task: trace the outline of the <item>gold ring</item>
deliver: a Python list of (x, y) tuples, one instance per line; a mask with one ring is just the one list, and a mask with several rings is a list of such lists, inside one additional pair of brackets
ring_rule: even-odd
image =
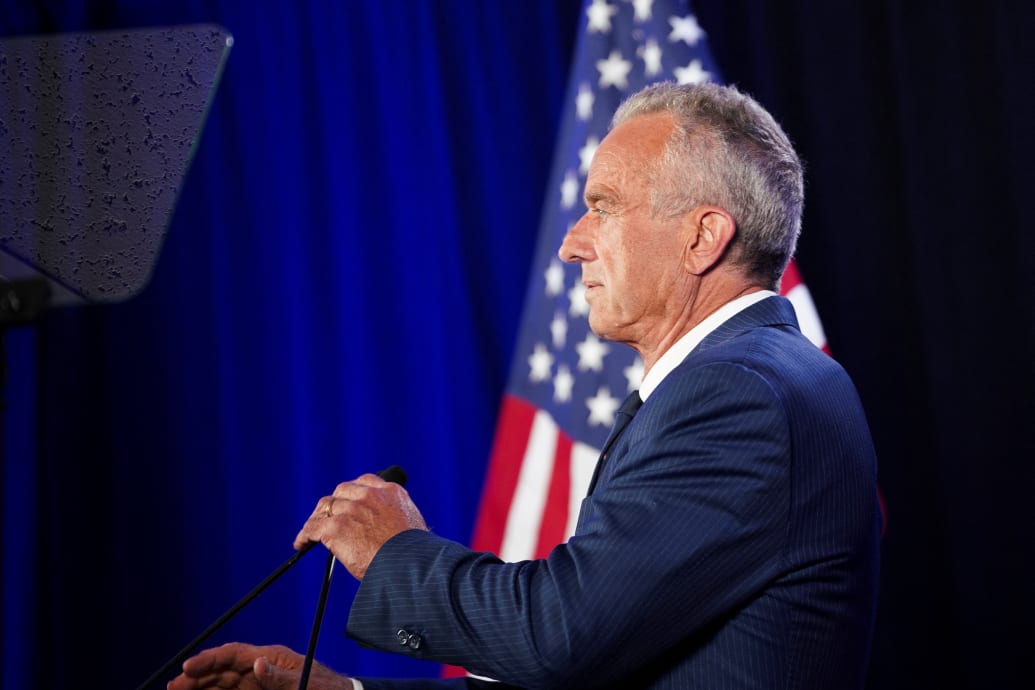
[(326, 504), (325, 515), (327, 518), (332, 517), (332, 502), (328, 502), (327, 506)]

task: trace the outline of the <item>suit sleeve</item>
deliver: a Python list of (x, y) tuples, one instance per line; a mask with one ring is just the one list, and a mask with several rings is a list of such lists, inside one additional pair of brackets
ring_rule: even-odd
[(590, 687), (596, 682), (641, 674), (679, 648), (683, 650), (733, 613), (777, 576), (788, 524), (789, 425), (779, 398), (760, 374), (735, 363), (712, 363), (669, 377), (644, 406), (611, 453), (594, 494), (584, 501), (577, 533), (543, 560), (507, 563), (422, 531), (403, 532), (385, 544), (373, 561), (353, 603), (347, 633), (366, 646), (463, 666), (472, 672), (523, 687)]

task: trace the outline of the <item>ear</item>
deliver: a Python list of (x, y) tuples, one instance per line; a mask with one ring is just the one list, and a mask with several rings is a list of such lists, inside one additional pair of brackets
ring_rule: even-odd
[(720, 263), (735, 235), (736, 225), (732, 216), (720, 207), (704, 205), (696, 208), (688, 214), (685, 221), (689, 226), (689, 234), (683, 254), (683, 265), (689, 273), (699, 276), (704, 274)]

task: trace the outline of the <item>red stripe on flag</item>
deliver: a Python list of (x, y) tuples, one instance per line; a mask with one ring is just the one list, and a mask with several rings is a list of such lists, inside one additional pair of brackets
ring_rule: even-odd
[(803, 282), (795, 262), (792, 260), (788, 265), (781, 280), (780, 287), (780, 294), (786, 296), (789, 291)]
[(537, 408), (507, 393), (503, 398), (476, 524), (471, 546), (476, 550), (499, 553), (513, 496), (515, 492), (535, 413)]
[(572, 440), (561, 430), (557, 436), (552, 473), (535, 552), (533, 558), (545, 558), (554, 547), (565, 540), (565, 533), (568, 522), (570, 503)]
[(457, 678), (466, 677), (468, 674), (466, 670), (462, 667), (449, 665), (443, 665), (440, 674), (442, 678)]

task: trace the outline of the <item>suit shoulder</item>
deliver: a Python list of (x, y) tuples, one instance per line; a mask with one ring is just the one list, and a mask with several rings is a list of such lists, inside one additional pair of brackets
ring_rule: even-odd
[(838, 362), (818, 348), (793, 327), (766, 325), (745, 329), (728, 338), (707, 348), (691, 352), (677, 369), (683, 368), (687, 370), (721, 362), (736, 364), (753, 371), (767, 379), (801, 381), (830, 377), (848, 378), (847, 374)]

